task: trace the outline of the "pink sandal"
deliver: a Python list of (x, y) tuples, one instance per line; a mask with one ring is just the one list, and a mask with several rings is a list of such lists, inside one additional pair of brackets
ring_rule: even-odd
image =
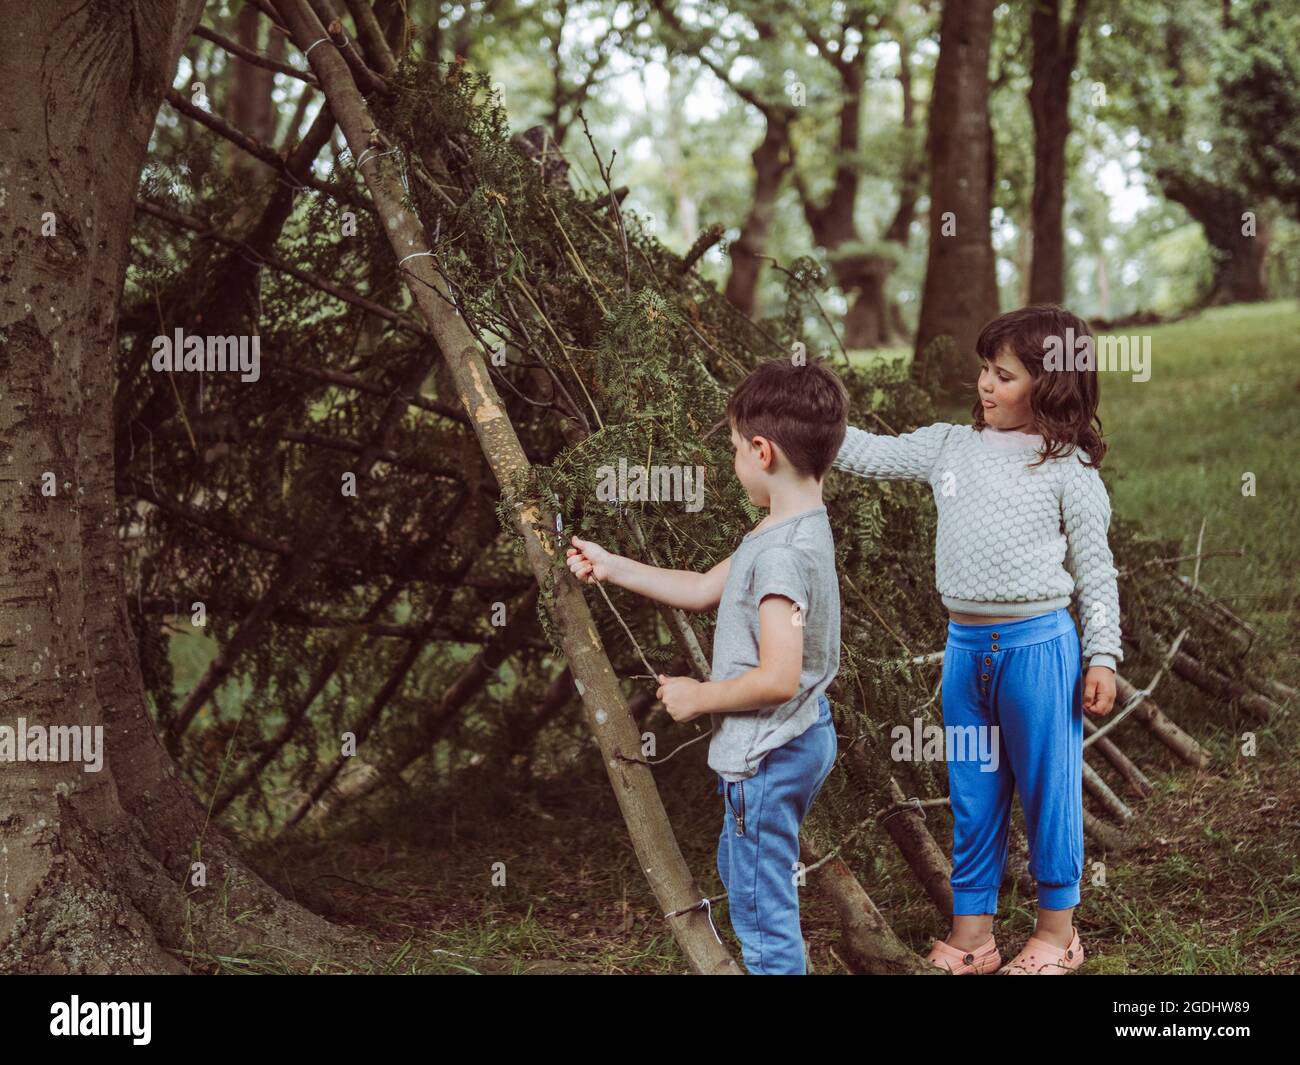
[(1072, 929), (1072, 938), (1069, 947), (1061, 948), (1032, 936), (1017, 956), (999, 971), (996, 975), (1065, 975), (1079, 968), (1085, 960), (1084, 952), (1076, 929)]
[(974, 951), (961, 951), (942, 940), (937, 940), (928, 956), (928, 961), (954, 975), (981, 975), (996, 972), (1002, 960), (994, 938), (991, 934), (989, 941)]

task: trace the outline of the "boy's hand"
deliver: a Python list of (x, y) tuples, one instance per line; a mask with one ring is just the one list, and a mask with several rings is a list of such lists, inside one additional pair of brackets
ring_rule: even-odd
[(685, 722), (706, 713), (703, 704), (703, 683), (691, 677), (671, 677), (659, 675), (660, 686), (656, 694), (663, 703), (670, 716), (677, 722)]
[(1095, 666), (1088, 669), (1085, 679), (1083, 706), (1086, 711), (1098, 716), (1104, 716), (1112, 710), (1116, 696), (1115, 673), (1106, 666)]
[(574, 546), (566, 550), (566, 558), (570, 569), (576, 578), (584, 583), (590, 583), (594, 580), (603, 582), (612, 576), (614, 563), (617, 556), (596, 544), (571, 535), (571, 542)]

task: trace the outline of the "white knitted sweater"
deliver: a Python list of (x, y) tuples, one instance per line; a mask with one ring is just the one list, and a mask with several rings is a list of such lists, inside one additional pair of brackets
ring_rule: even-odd
[[(833, 467), (872, 479), (905, 479), (929, 482), (937, 505), (936, 582), (944, 605), (953, 611), (983, 615), (1033, 616), (1069, 605), (1072, 593), (1077, 593), (1079, 617), (1083, 627), (1082, 656), (1092, 666), (1102, 665), (1113, 669), (1122, 658), (1117, 575), (1107, 538), (1111, 514), (1109, 496), (1097, 470), (1082, 464), (1082, 450), (1052, 459), (1032, 470), (1037, 445), (996, 446), (991, 440), (998, 430), (939, 422), (896, 437), (873, 434), (850, 427)], [(1040, 438), (1015, 433), (1004, 435), (1030, 441)]]

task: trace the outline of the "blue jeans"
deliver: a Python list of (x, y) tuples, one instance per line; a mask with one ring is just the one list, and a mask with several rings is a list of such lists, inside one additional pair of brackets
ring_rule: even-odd
[(719, 776), (719, 792), (724, 793), (724, 818), (716, 862), (728, 899), (731, 924), (742, 946), (745, 967), (751, 975), (806, 974), (795, 870), (799, 857), (799, 832), (806, 815), (836, 760), (837, 740), (828, 700), (820, 695), (818, 721), (794, 739), (766, 755), (754, 776), (740, 782), (727, 782)]
[(1082, 752), (1083, 728), (1081, 644), (1073, 620), (1065, 607), (1050, 613), (1012, 622), (977, 625), (949, 623), (942, 677), (942, 708), (945, 730), (976, 728), (992, 739), (991, 726), (997, 726), (997, 769), (988, 773), (977, 758), (954, 756), (953, 745), (948, 748), (949, 791), (954, 823), (951, 881), (955, 914), (995, 914), (1006, 863), (1013, 787), (1019, 790), (1028, 835), (1030, 872), (1037, 882), (1037, 905), (1047, 909), (1067, 909), (1078, 905), (1083, 867)]

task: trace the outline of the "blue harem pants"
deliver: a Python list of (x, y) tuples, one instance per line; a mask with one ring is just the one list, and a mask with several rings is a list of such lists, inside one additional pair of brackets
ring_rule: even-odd
[(948, 745), (949, 792), (954, 820), (952, 875), (955, 914), (994, 914), (1006, 864), (1013, 788), (1018, 788), (1028, 833), (1029, 869), (1037, 883), (1038, 906), (1050, 910), (1078, 906), (1083, 865), (1082, 749), (1083, 731), (1081, 646), (1075, 624), (1066, 608), (1018, 621), (983, 625), (949, 623), (941, 686), (944, 732), (998, 729), (996, 770)]

